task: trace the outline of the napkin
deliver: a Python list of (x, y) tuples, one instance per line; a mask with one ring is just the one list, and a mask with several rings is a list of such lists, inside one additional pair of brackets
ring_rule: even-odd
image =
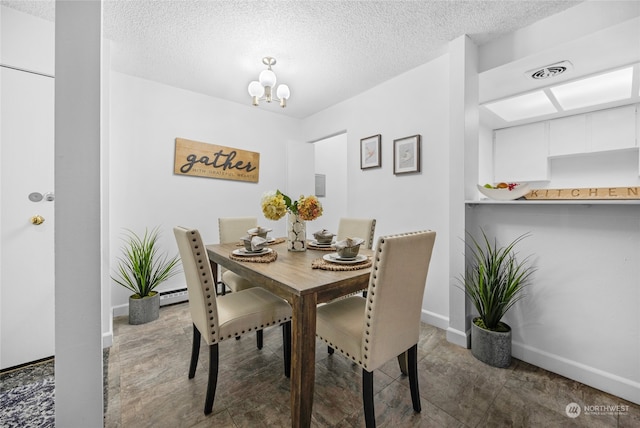
[(344, 240), (340, 241), (335, 244), (336, 249), (347, 248), (362, 245), (360, 244), (364, 243), (364, 239), (360, 238), (352, 238), (348, 237)]
[(251, 245), (252, 251), (257, 251), (263, 249), (267, 242), (267, 239), (266, 239), (256, 235), (251, 238)]

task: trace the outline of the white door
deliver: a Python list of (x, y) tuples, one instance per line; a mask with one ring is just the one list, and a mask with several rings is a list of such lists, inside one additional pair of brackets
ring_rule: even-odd
[[(0, 290), (0, 368), (6, 368), (54, 355), (54, 202), (44, 198), (37, 203), (30, 200), (29, 195), (33, 193), (46, 194), (54, 191), (54, 79), (46, 76), (0, 67)], [(45, 221), (39, 225), (33, 225), (30, 218), (39, 214)]]

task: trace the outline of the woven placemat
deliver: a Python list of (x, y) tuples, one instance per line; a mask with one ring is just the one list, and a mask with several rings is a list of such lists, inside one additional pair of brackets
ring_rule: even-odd
[(348, 271), (364, 269), (372, 266), (372, 261), (371, 257), (367, 257), (367, 260), (360, 263), (354, 264), (339, 264), (328, 262), (322, 258), (314, 260), (312, 263), (312, 269), (318, 269), (336, 271)]
[(274, 249), (272, 251), (263, 255), (257, 256), (238, 256), (232, 253), (229, 254), (229, 258), (233, 260), (246, 262), (263, 263), (269, 263), (275, 261), (277, 258), (277, 253)]

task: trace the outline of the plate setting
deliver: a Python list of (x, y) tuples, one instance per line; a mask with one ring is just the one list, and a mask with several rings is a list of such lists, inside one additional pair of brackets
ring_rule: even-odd
[(311, 245), (318, 247), (328, 248), (333, 246), (335, 243), (336, 242), (327, 243), (329, 244), (321, 243), (320, 243), (316, 240), (311, 240), (310, 242), (310, 246)]
[(323, 256), (324, 260), (332, 263), (343, 264), (355, 264), (363, 262), (367, 260), (367, 256), (360, 254), (353, 258), (343, 258), (339, 257), (337, 253), (332, 253)]
[(258, 251), (247, 251), (247, 250), (243, 248), (241, 249), (236, 249), (232, 251), (232, 254), (239, 256), (257, 256), (267, 254), (273, 251), (271, 248), (264, 248)]

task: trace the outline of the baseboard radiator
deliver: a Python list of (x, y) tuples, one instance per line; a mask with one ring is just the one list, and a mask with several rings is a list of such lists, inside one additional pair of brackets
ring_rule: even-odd
[(160, 306), (164, 306), (181, 302), (188, 301), (188, 295), (187, 288), (181, 288), (165, 291), (160, 292)]

